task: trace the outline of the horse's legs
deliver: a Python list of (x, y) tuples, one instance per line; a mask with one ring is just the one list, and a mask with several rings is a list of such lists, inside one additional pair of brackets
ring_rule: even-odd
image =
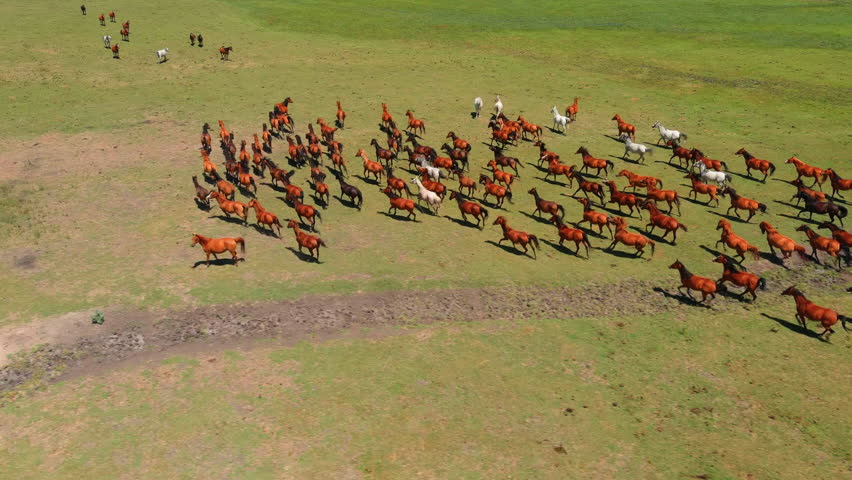
[(209, 267), (210, 263), (209, 256), (210, 258), (210, 252), (205, 252), (206, 256), (206, 266)]
[(749, 213), (749, 215), (747, 219), (747, 222), (750, 222), (751, 218), (754, 216), (755, 212), (750, 210)]

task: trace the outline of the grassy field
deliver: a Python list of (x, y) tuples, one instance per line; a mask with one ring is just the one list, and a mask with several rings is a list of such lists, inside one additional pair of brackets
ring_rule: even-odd
[[(766, 220), (802, 243), (790, 198), (795, 170), (783, 161), (791, 155), (850, 177), (848, 118), (852, 88), (839, 66), (851, 63), (850, 2), (534, 2), (454, 2), (208, 1), (88, 2), (89, 16), (81, 16), (77, 5), (52, 0), (25, 3), (0, 0), (0, 14), (22, 27), (0, 30), (8, 54), (0, 57), (0, 159), (0, 244), (7, 256), (0, 289), (0, 328), (93, 308), (163, 309), (355, 292), (607, 283), (634, 278), (673, 288), (678, 278), (667, 267), (678, 258), (696, 273), (716, 278), (721, 270), (711, 261), (717, 222), (727, 209), (684, 200), (682, 220), (689, 228), (675, 247), (660, 241), (651, 261), (601, 251), (610, 240), (593, 236), (591, 260), (579, 259), (555, 247), (556, 229), (531, 217), (530, 187), (566, 206), (566, 220), (579, 220), (581, 208), (567, 187), (543, 182), (531, 143), (510, 150), (526, 163), (512, 203), (490, 213), (544, 239), (537, 261), (494, 246), (501, 233), (491, 223), (482, 231), (460, 225), (454, 202), (415, 223), (385, 217), (387, 202), (374, 185), (351, 178), (366, 194), (360, 213), (332, 199), (319, 232), (329, 245), (319, 265), (299, 260), (289, 230), (278, 240), (196, 209), (190, 177), (202, 172), (196, 146), (201, 124), (221, 119), (242, 139), (258, 131), (271, 105), (289, 95), (300, 133), (319, 116), (332, 119), (338, 98), (348, 113), (347, 128), (338, 133), (352, 173), (361, 173), (353, 152), (384, 136), (376, 128), (384, 101), (399, 121), (408, 107), (427, 122), (426, 143), (438, 147), (450, 129), (474, 143), (471, 166), (476, 174), (488, 158), (486, 119), (470, 119), (472, 97), (501, 93), (508, 114), (549, 126), (551, 105), (562, 109), (579, 95), (580, 117), (564, 136), (546, 132), (547, 146), (571, 164), (580, 145), (624, 168), (660, 177), (685, 198), (683, 172), (665, 164), (668, 150), (658, 149), (644, 167), (624, 161), (611, 118), (616, 112), (638, 127), (638, 141), (656, 142), (655, 120), (690, 134), (687, 144), (729, 164), (738, 193), (765, 202), (770, 210), (748, 224), (731, 220), (737, 233), (765, 250), (757, 221)], [(849, 417), (841, 412), (849, 392), (849, 337), (839, 332), (830, 346), (782, 328), (759, 313), (793, 321), (790, 299), (776, 296), (788, 281), (801, 282), (816, 302), (850, 313), (849, 274), (805, 266), (791, 274), (765, 260), (753, 264), (771, 281), (756, 306), (723, 311), (688, 308), (672, 318), (544, 319), (522, 324), (456, 324), (400, 331), (393, 337), (199, 354), (69, 381), (0, 410), (0, 461), (22, 478), (104, 475), (233, 478), (377, 477), (492, 478), (644, 478), (834, 478), (850, 469)], [(247, 261), (239, 266), (192, 267), (204, 254), (188, 247), (192, 233), (247, 238)], [(121, 42), (121, 61), (101, 46), (102, 34), (118, 39), (118, 24), (97, 25), (97, 14), (111, 10), (132, 22), (131, 42)], [(735, 151), (743, 147), (779, 168), (765, 184), (749, 179)], [(261, 179), (259, 201), (283, 219), (293, 213)], [(204, 33), (204, 49), (188, 45), (189, 31)], [(231, 62), (218, 61), (219, 45), (234, 45)], [(153, 51), (169, 46), (171, 59), (158, 65)], [(270, 157), (285, 164), (281, 141)], [(299, 171), (295, 182), (306, 187), (306, 172)]]

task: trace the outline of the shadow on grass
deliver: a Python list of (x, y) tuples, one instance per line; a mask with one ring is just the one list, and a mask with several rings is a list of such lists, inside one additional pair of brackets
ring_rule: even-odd
[(247, 224), (242, 218), (234, 217), (230, 217), (223, 215), (213, 215), (208, 218), (213, 218), (232, 224), (238, 225), (247, 226)]
[(679, 293), (673, 294), (667, 290), (660, 287), (655, 287), (653, 290), (664, 295), (667, 298), (673, 299), (684, 305), (695, 307), (699, 307), (707, 309), (711, 309), (711, 306), (700, 302), (685, 295)]
[(443, 217), (449, 220), (458, 225), (465, 227), (472, 228), (478, 230), (482, 230), (470, 221), (452, 217), (448, 215), (444, 215)]
[(291, 247), (287, 247), (287, 250), (291, 251), (298, 259), (304, 262), (309, 263), (316, 263), (318, 264), (323, 263), (314, 257), (308, 254), (301, 252), (295, 248)]
[[(542, 243), (546, 244), (558, 251), (564, 254), (570, 255), (584, 260), (588, 260), (589, 258), (577, 253), (576, 251), (558, 243), (559, 242), (553, 242), (545, 239), (541, 239)], [(581, 250), (585, 251), (585, 247), (581, 246)], [(573, 243), (572, 241), (568, 243)]]
[(764, 259), (775, 265), (779, 266), (789, 271), (789, 267), (787, 267), (783, 260), (779, 258), (775, 255), (771, 253), (767, 252), (760, 252), (760, 256)]
[(519, 212), (525, 216), (539, 223), (541, 223), (547, 225), (552, 225), (550, 221), (546, 218), (528, 213), (523, 211)]
[(815, 220), (811, 218), (799, 217), (792, 215), (784, 214), (782, 213), (777, 215), (801, 222), (806, 223), (813, 225), (818, 225), (822, 223), (822, 220)]
[(533, 257), (524, 253), (523, 251), (510, 245), (498, 244), (496, 241), (488, 240), (484, 243), (487, 243), (499, 248), (507, 252), (516, 256), (523, 257), (527, 257), (533, 259)]
[[(218, 259), (210, 260), (210, 266), (222, 266), (229, 265), (227, 266), (235, 265), (234, 259), (230, 258), (222, 258)], [(192, 267), (193, 269), (198, 267), (202, 265), (206, 265), (206, 260), (201, 260), (196, 262)], [(244, 262), (247, 260), (244, 258), (238, 258), (237, 262)]]
[(744, 224), (751, 224), (751, 222), (747, 222), (746, 219), (741, 218), (733, 215), (724, 214), (711, 210), (707, 210), (707, 212), (713, 215), (724, 218), (731, 221)]
[(349, 200), (349, 199), (344, 200), (341, 196), (336, 195), (332, 197), (337, 200), (342, 205), (348, 208), (352, 208), (357, 209), (360, 211), (361, 209), (353, 200)]
[(761, 317), (762, 316), (769, 319), (774, 321), (785, 328), (796, 333), (812, 338), (815, 338), (827, 343), (826, 341), (815, 332), (804, 328), (797, 324), (784, 320), (780, 318), (769, 315), (765, 313), (761, 313)]
[(266, 236), (278, 239), (282, 238), (272, 230), (264, 227), (255, 223), (256, 224), (252, 224), (252, 227), (259, 233)]
[(385, 211), (377, 211), (377, 213), (385, 216), (392, 219), (400, 221), (412, 221), (417, 223), (416, 217), (412, 218), (407, 215), (403, 215), (398, 213), (394, 213), (392, 214)]

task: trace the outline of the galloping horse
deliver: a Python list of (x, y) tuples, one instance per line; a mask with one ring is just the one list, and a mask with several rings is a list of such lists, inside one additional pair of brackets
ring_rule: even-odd
[(415, 118), (413, 113), (411, 110), (407, 110), (405, 114), (408, 118), (408, 127), (406, 127), (406, 130), (410, 130), (415, 133), (420, 132), (421, 134), (425, 134), (425, 121)]
[(529, 194), (533, 195), (536, 208), (532, 214), (534, 215), (544, 213), (550, 214), (552, 216), (558, 216), (563, 219), (565, 214), (563, 206), (555, 202), (546, 200), (539, 196), (536, 188), (533, 188), (528, 191)]
[(586, 251), (586, 257), (590, 258), (590, 249), (591, 245), (585, 232), (580, 229), (571, 228), (565, 225), (559, 216), (553, 215), (549, 220), (557, 227), (559, 238), (559, 245), (563, 246), (565, 240), (575, 242), (576, 248), (575, 255), (578, 255), (580, 246), (583, 245)]
[(677, 290), (691, 299), (696, 300), (691, 294), (690, 290), (700, 291), (702, 295), (701, 303), (706, 302), (708, 295), (711, 300), (716, 298), (717, 284), (708, 278), (695, 275), (688, 271), (684, 265), (677, 259), (669, 268), (678, 270), (680, 275), (681, 285)]
[(407, 217), (409, 220), (413, 216), (413, 220), (416, 221), (415, 205), (413, 201), (409, 199), (401, 197), (395, 193), (390, 185), (381, 190), (381, 192), (388, 196), (390, 205), (388, 211), (388, 215), (397, 214), (397, 210), (403, 210), (409, 212)]
[(593, 157), (586, 148), (587, 147), (582, 146), (574, 153), (582, 155), (583, 166), (579, 172), (583, 172), (590, 168), (592, 169), (596, 169), (596, 175), (599, 176), (602, 169), (607, 177), (611, 166), (614, 170), (614, 163), (609, 160)]
[(579, 98), (575, 97), (572, 104), (565, 108), (565, 115), (571, 118), (572, 121), (576, 121), (576, 117), (578, 112), (578, 102)]
[(837, 262), (837, 269), (840, 270), (841, 266), (839, 253), (841, 248), (840, 242), (834, 238), (822, 237), (815, 232), (808, 226), (803, 224), (796, 229), (796, 231), (803, 232), (805, 233), (812, 247), (812, 256), (818, 264), (820, 263), (817, 252), (818, 249), (825, 252), (829, 255), (836, 258)]
[(526, 245), (530, 245), (533, 254), (533, 258), (537, 258), (536, 250), (539, 246), (538, 238), (534, 235), (521, 231), (513, 229), (509, 226), (506, 218), (499, 215), (492, 225), (500, 225), (503, 232), (503, 237), (497, 242), (499, 246), (503, 241), (508, 240), (514, 245), (521, 245), (524, 249), (524, 254), (526, 255), (530, 252)]
[(627, 222), (621, 217), (609, 217), (609, 222), (615, 225), (616, 229), (612, 242), (605, 250), (612, 250), (618, 242), (627, 246), (631, 246), (635, 248), (637, 257), (644, 255), (644, 247), (649, 243), (651, 247), (651, 254), (653, 255), (655, 251), (655, 242), (641, 234), (627, 231)]
[(701, 182), (695, 174), (690, 172), (689, 174), (684, 177), (690, 179), (692, 186), (687, 198), (692, 198), (693, 193), (697, 202), (698, 194), (705, 194), (710, 197), (706, 203), (709, 207), (710, 202), (715, 200), (717, 206), (719, 206), (719, 199), (716, 197), (719, 187), (715, 185), (708, 184)]
[(211, 238), (205, 237), (199, 234), (193, 234), (191, 247), (200, 244), (206, 255), (206, 266), (209, 267), (210, 263), (209, 258), (211, 254), (218, 260), (217, 254), (223, 253), (227, 251), (231, 253), (235, 267), (238, 266), (239, 259), (235, 248), (239, 244), (241, 248), (241, 252), (245, 254), (245, 240), (241, 237), (231, 238), (227, 237), (223, 238)]
[(832, 169), (825, 169), (824, 176), (830, 179), (831, 185), (833, 190), (831, 196), (834, 197), (838, 196), (844, 199), (843, 195), (837, 192), (843, 191), (847, 191), (852, 189), (852, 179), (844, 179)]
[(229, 54), (233, 51), (233, 47), (232, 46), (224, 47), (226, 46), (221, 46), (219, 50), (220, 56), (220, 60), (229, 60)]
[(726, 282), (730, 282), (746, 289), (740, 294), (740, 298), (747, 293), (750, 293), (754, 302), (757, 298), (755, 291), (759, 288), (765, 291), (766, 283), (765, 279), (749, 272), (738, 270), (734, 263), (729, 261), (727, 257), (723, 255), (719, 255), (713, 262), (722, 264), (723, 268), (723, 275), (717, 282), (717, 286), (722, 286)]
[(741, 218), (737, 210), (746, 210), (750, 213), (745, 222), (749, 222), (757, 210), (763, 213), (767, 212), (767, 206), (754, 200), (738, 195), (736, 191), (732, 187), (727, 187), (720, 193), (723, 195), (728, 194), (731, 198), (731, 205), (725, 214), (728, 215), (733, 208), (736, 218)]
[(776, 255), (775, 248), (777, 248), (781, 251), (783, 259), (788, 259), (795, 250), (802, 259), (806, 259), (805, 248), (788, 237), (781, 234), (770, 224), (764, 221), (759, 224), (761, 232), (766, 234), (768, 244), (772, 255)]
[(762, 181), (764, 183), (769, 175), (773, 174), (776, 168), (774, 164), (766, 160), (760, 159), (753, 156), (743, 148), (741, 148), (734, 154), (743, 156), (746, 164), (747, 174), (751, 178), (751, 169), (756, 169), (765, 175)]
[(617, 121), (618, 135), (627, 134), (634, 141), (636, 140), (635, 135), (636, 129), (634, 125), (626, 123), (622, 119), (619, 114), (615, 114), (611, 120)]
[(214, 192), (209, 192), (206, 198), (209, 203), (209, 198), (215, 198), (218, 202), (221, 210), (229, 219), (231, 214), (233, 214), (243, 219), (244, 224), (247, 224), (247, 219), (249, 206), (243, 203), (237, 201), (229, 200), (223, 194), (218, 191), (212, 191)]
[(796, 157), (794, 156), (786, 160), (785, 164), (793, 164), (797, 172), (797, 178), (794, 180), (801, 180), (802, 176), (814, 178), (814, 183), (811, 187), (817, 185), (821, 191), (822, 189), (822, 184), (825, 179), (824, 174), (824, 170), (805, 163)]
[(825, 330), (818, 335), (829, 341), (829, 336), (835, 332), (831, 327), (840, 320), (845, 331), (850, 331), (846, 326), (846, 322), (851, 319), (829, 308), (821, 307), (810, 301), (805, 297), (803, 293), (794, 286), (790, 286), (781, 294), (791, 296), (795, 299), (797, 313), (795, 317), (798, 323), (807, 331), (806, 319), (820, 323)]
[(582, 204), (584, 209), (583, 214), (583, 219), (576, 223), (577, 227), (582, 223), (589, 222), (591, 231), (592, 226), (597, 226), (599, 230), (599, 233), (602, 237), (602, 230), (605, 225), (609, 231), (611, 238), (613, 234), (611, 227), (612, 223), (609, 216), (603, 213), (594, 211), (591, 207), (591, 203), (589, 199), (585, 198), (575, 199)]
[(274, 234), (274, 227), (277, 227), (278, 231), (278, 237), (281, 238), (281, 229), (282, 227), (277, 217), (270, 212), (264, 209), (256, 199), (252, 199), (247, 206), (250, 208), (254, 208), (256, 217), (256, 223), (259, 225), (264, 225), (269, 227), (270, 231)]
[(622, 211), (622, 206), (626, 206), (630, 208), (630, 214), (632, 215), (635, 209), (638, 213), (640, 219), (642, 218), (641, 209), (639, 206), (641, 202), (635, 195), (622, 192), (619, 191), (614, 181), (608, 181), (604, 183), (610, 188), (610, 200), (606, 203), (616, 203), (618, 206), (620, 214)]
[(504, 187), (492, 182), (491, 179), (484, 175), (480, 175), (479, 183), (485, 186), (485, 192), (483, 195), (483, 201), (487, 201), (488, 195), (493, 195), (496, 199), (496, 205), (498, 208), (502, 208), (504, 199), (508, 198), (511, 204), (512, 200), (512, 192)]
[(721, 238), (716, 243), (717, 247), (721, 242), (724, 248), (729, 247), (735, 250), (740, 258), (744, 261), (746, 252), (751, 252), (755, 260), (759, 260), (760, 256), (758, 248), (749, 244), (745, 239), (735, 234), (730, 223), (725, 219), (720, 219), (715, 230), (722, 230)]
[(466, 223), (468, 221), (466, 215), (472, 215), (477, 221), (476, 225), (481, 229), (483, 229), (489, 214), (487, 210), (477, 203), (469, 200), (462, 194), (456, 191), (450, 191), (450, 200), (455, 199), (463, 219)]
[[(673, 233), (672, 245), (676, 244), (677, 229), (681, 229), (688, 233), (687, 227), (675, 219), (660, 212), (653, 200), (649, 199), (646, 199), (641, 206), (649, 211), (650, 221), (646, 226), (646, 231), (653, 234), (653, 230), (658, 227), (664, 230), (663, 238), (664, 240), (669, 233)], [(648, 229), (650, 226), (650, 232)]]
[(341, 106), (341, 102), (338, 100), (336, 103), (337, 107), (336, 116), (337, 124), (340, 129), (344, 128), (346, 113)]
[[(309, 250), (310, 256), (314, 258), (317, 263), (319, 263), (319, 256), (320, 246), (327, 247), (326, 243), (319, 237), (303, 233), (300, 231), (298, 223), (294, 220), (289, 220), (287, 224), (287, 228), (293, 229), (299, 249), (301, 254), (304, 247)], [(315, 250), (317, 254), (313, 254)]]

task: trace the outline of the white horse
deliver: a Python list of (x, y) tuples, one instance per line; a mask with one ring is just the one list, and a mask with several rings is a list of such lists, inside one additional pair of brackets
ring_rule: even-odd
[(662, 141), (668, 142), (671, 141), (683, 141), (687, 140), (688, 136), (684, 133), (680, 132), (676, 130), (671, 130), (667, 129), (659, 122), (655, 122), (652, 128), (657, 128), (660, 134), (660, 138), (657, 143), (658, 145)]
[(412, 179), (413, 184), (415, 182), (419, 189), (418, 196), (418, 204), (422, 201), (426, 201), (430, 208), (436, 213), (440, 207), (442, 202), (440, 197), (434, 192), (425, 188), (419, 178), (416, 177)]
[(629, 158), (629, 154), (633, 153), (639, 155), (639, 162), (640, 160), (643, 164), (645, 160), (644, 156), (646, 152), (650, 155), (653, 155), (654, 150), (644, 144), (636, 143), (631, 140), (630, 136), (626, 134), (622, 134), (619, 138), (624, 142), (625, 146), (625, 151), (623, 157), (625, 160)]
[(474, 103), (475, 117), (473, 118), (479, 118), (483, 104), (483, 101), (481, 97), (477, 97), (474, 99)]
[(696, 161), (692, 166), (693, 169), (698, 168), (701, 180), (705, 183), (712, 181), (723, 187), (726, 186), (726, 182), (731, 182), (732, 178), (728, 173), (708, 169), (704, 163), (700, 161)]
[(108, 49), (110, 48), (112, 39), (111, 35), (104, 35), (103, 38), (104, 47)]
[(502, 112), (503, 108), (503, 104), (501, 100), (499, 95), (496, 95), (494, 106), (495, 114), (495, 116), (499, 116)]
[(553, 117), (553, 129), (564, 133), (567, 129), (568, 125), (571, 121), (570, 117), (562, 115), (558, 111), (556, 106), (553, 106), (551, 110)]
[(167, 61), (167, 55), (170, 49), (166, 48), (157, 51), (156, 54), (160, 64), (164, 62)]
[(425, 169), (427, 176), (436, 181), (440, 181), (441, 178), (448, 178), (446, 173), (439, 168), (433, 166), (423, 155), (416, 157), (420, 159), (420, 167)]

